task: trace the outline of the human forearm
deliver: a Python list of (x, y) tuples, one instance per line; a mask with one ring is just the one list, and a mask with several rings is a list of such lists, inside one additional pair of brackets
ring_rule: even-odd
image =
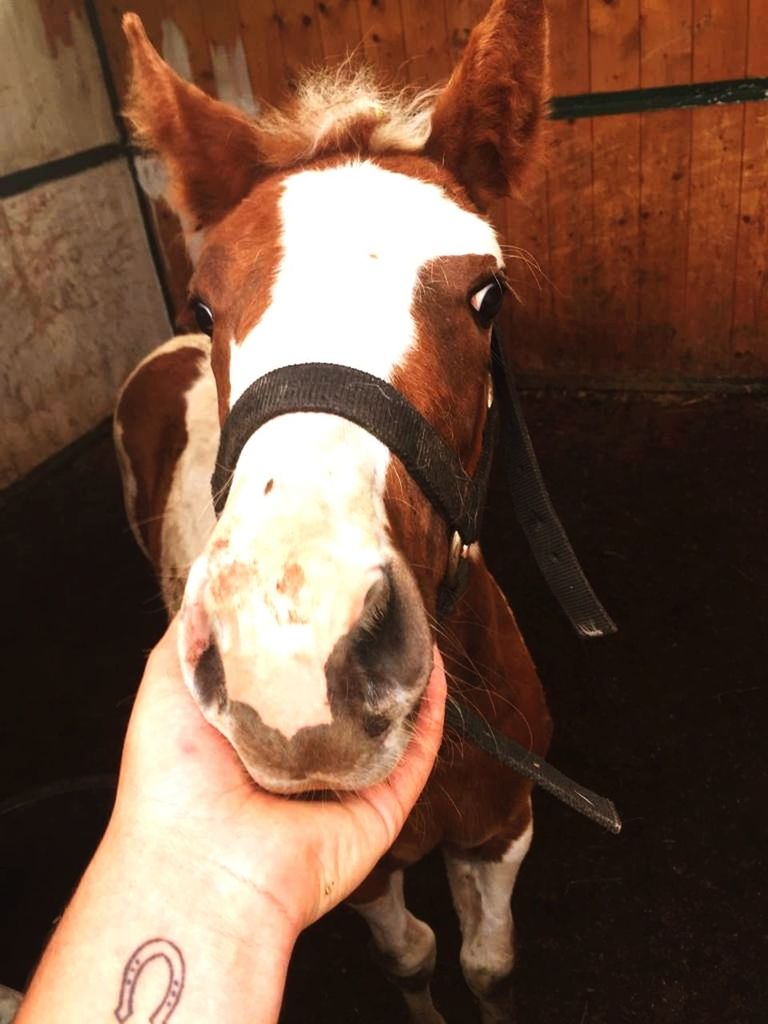
[(225, 1024), (269, 1024), (278, 1018), (286, 970), (297, 931), (271, 899), (221, 867), (190, 854), (182, 857), (172, 842), (129, 834), (111, 825), (49, 945), (18, 1016), (16, 1024), (69, 1024), (76, 1020), (85, 1024), (149, 1019), (157, 1010), (156, 1024), (197, 1024), (205, 1020)]

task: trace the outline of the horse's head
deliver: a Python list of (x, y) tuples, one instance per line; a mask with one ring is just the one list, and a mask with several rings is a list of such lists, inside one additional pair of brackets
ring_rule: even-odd
[[(195, 266), (190, 297), (201, 326), (212, 334), (212, 358), (222, 422), (242, 392), (262, 374), (284, 365), (320, 361), (348, 365), (389, 381), (422, 413), (471, 474), (480, 456), (488, 393), (490, 322), (501, 304), (504, 260), (495, 233), (481, 211), (518, 181), (535, 145), (543, 101), (545, 26), (541, 0), (497, 0), (471, 38), (462, 62), (438, 97), (385, 96), (361, 73), (309, 77), (285, 111), (268, 111), (254, 121), (180, 80), (153, 51), (136, 16), (125, 18), (134, 71), (129, 114), (141, 139), (162, 158), (168, 174), (168, 200), (180, 215)], [(274, 791), (363, 787), (387, 775), (400, 757), (432, 664), (430, 618), (450, 557), (451, 532), (394, 455), (378, 439), (344, 418), (324, 413), (293, 413), (270, 420), (248, 440), (237, 463), (226, 503), (209, 543), (190, 571), (181, 616), (182, 659), (188, 683), (207, 718), (228, 736), (253, 778)]]

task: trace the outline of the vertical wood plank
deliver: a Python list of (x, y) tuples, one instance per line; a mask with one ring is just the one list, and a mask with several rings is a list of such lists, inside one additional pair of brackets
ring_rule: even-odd
[(643, 88), (685, 84), (691, 82), (693, 34), (693, 0), (640, 0), (639, 14), (640, 22), (641, 66), (640, 83)]
[(594, 366), (593, 347), (592, 283), (593, 279), (592, 192), (592, 146), (591, 123), (589, 119), (553, 122), (550, 140), (550, 155), (547, 175), (549, 258), (552, 319), (549, 332), (540, 335), (544, 365), (565, 372), (591, 372)]
[(257, 106), (245, 50), (241, 36), (240, 13), (238, 0), (218, 0), (215, 4), (202, 2), (200, 6), (202, 22), (213, 71), (213, 92), (218, 98), (235, 106), (252, 116), (257, 112)]
[(451, 70), (457, 64), (467, 43), (472, 30), (482, 19), (488, 11), (490, 4), (490, 0), (446, 0), (445, 8)]
[(445, 0), (401, 0), (407, 67), (407, 81), (420, 87), (427, 87), (447, 78), (451, 69), (451, 61), (446, 16)]
[[(549, 319), (542, 321), (542, 330), (538, 337), (541, 354), (538, 362), (545, 367), (573, 368), (578, 366), (577, 354), (587, 337), (590, 317), (593, 256), (592, 191), (592, 120), (581, 119), (574, 121), (554, 121), (549, 128), (546, 150), (547, 177), (546, 192), (548, 235), (547, 263), (550, 281), (545, 287)], [(550, 7), (550, 45), (551, 87), (553, 95), (583, 94), (590, 91), (589, 16), (588, 0), (555, 0)]]
[(379, 70), (386, 79), (399, 80), (404, 76), (405, 60), (405, 50), (402, 14), (400, 0), (358, 0), (358, 12), (360, 20), (363, 48), (366, 61)]
[(255, 4), (250, 0), (238, 0), (238, 7), (242, 39), (254, 94), (256, 101), (273, 105), (278, 103), (286, 88), (281, 40), (276, 14), (271, 2)]
[(321, 0), (316, 4), (323, 52), (326, 63), (338, 63), (357, 51), (356, 57), (360, 57), (361, 45), (361, 32), (360, 17), (356, 0)]
[[(216, 92), (212, 59), (202, 11), (199, 1), (194, 3), (189, 0), (162, 0), (165, 13), (161, 25), (160, 51), (165, 59), (185, 77), (190, 77), (193, 82), (213, 96)], [(188, 62), (188, 69), (178, 66), (185, 58)]]
[(275, 0), (274, 7), (282, 50), (284, 66), (284, 78), (290, 85), (294, 84), (303, 70), (323, 65), (323, 54), (317, 14), (313, 0)]
[(768, 164), (768, 104), (757, 102), (748, 105), (745, 112), (744, 154), (734, 290), (733, 324), (731, 342), (731, 372), (736, 374), (761, 375), (768, 373), (768, 185), (766, 181), (766, 168)]
[[(637, 336), (638, 286), (637, 282), (640, 154), (640, 120), (635, 116), (609, 116), (593, 119), (593, 312), (602, 329), (598, 332), (609, 349), (599, 359), (620, 373), (637, 362), (636, 340)], [(618, 0), (608, 5), (603, 0), (590, 0), (590, 58), (592, 91), (638, 89), (640, 82), (639, 0)]]
[(521, 196), (507, 201), (505, 209), (505, 247), (507, 275), (514, 294), (508, 314), (512, 332), (511, 357), (516, 368), (534, 372), (547, 372), (547, 340), (550, 332), (551, 310), (551, 288), (550, 283), (547, 188), (547, 171), (541, 164), (532, 174)]
[(129, 66), (127, 47), (121, 25), (122, 16), (130, 9), (140, 16), (150, 38), (156, 46), (160, 46), (162, 11), (161, 6), (148, 0), (137, 0), (129, 5), (127, 0), (118, 0), (114, 3), (107, 0), (94, 0), (94, 6), (109, 60), (109, 64), (120, 102), (124, 102), (126, 91)]
[[(692, 113), (691, 192), (687, 265), (686, 312), (687, 358), (680, 368), (687, 373), (725, 374), (729, 372), (734, 290), (734, 280), (744, 124), (744, 106), (697, 108)], [(741, 77), (746, 70), (748, 15), (748, 0), (694, 0), (693, 79), (697, 81)]]
[(749, 9), (748, 44), (747, 66), (746, 71), (747, 76), (762, 77), (768, 76), (768, 0), (750, 0)]
[[(733, 324), (731, 342), (732, 365), (737, 373), (768, 374), (768, 103), (749, 103), (745, 108), (743, 157), (734, 290)], [(768, 74), (768, 0), (751, 0), (748, 41), (747, 76), (764, 76)]]
[[(686, 349), (685, 323), (692, 116), (691, 110), (668, 110), (641, 114), (641, 180), (638, 266), (639, 309), (638, 366), (646, 372), (673, 373)], [(641, 87), (651, 87), (688, 84), (691, 80), (693, 16), (692, 0), (679, 0), (674, 5), (665, 0), (641, 0)]]
[(549, 46), (551, 90), (553, 95), (570, 95), (590, 92), (589, 42), (589, 17), (588, 0), (551, 0), (547, 5), (549, 16)]

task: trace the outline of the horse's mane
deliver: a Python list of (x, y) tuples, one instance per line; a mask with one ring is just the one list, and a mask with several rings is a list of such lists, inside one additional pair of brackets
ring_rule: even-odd
[(432, 110), (438, 90), (417, 91), (409, 88), (397, 90), (384, 85), (373, 70), (348, 60), (337, 68), (308, 71), (301, 77), (292, 96), (283, 107), (266, 107), (256, 117), (254, 126), (259, 136), (259, 148), (266, 163), (273, 167), (286, 167), (327, 154), (351, 151), (375, 153), (420, 151), (430, 135)]

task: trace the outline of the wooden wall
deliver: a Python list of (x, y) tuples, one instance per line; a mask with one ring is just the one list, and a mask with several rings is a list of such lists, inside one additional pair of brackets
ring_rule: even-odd
[[(651, 387), (712, 378), (750, 378), (768, 373), (768, 102), (754, 102), (551, 121), (546, 165), (533, 174), (526, 197), (500, 205), (495, 218), (510, 250), (509, 272), (521, 302), (514, 312), (514, 351), (518, 368), (533, 379)], [(260, 97), (277, 100), (300, 66), (334, 61), (353, 48), (386, 72), (413, 83), (430, 84), (448, 75), (475, 23), (489, 6), (485, 0), (94, 0), (118, 88), (125, 77), (125, 51), (118, 23), (124, 9), (140, 12), (153, 39), (172, 64), (210, 92), (254, 110)], [(557, 97), (768, 75), (768, 0), (550, 0), (552, 88)], [(181, 302), (185, 272), (181, 248), (167, 222), (160, 225), (175, 294)]]

